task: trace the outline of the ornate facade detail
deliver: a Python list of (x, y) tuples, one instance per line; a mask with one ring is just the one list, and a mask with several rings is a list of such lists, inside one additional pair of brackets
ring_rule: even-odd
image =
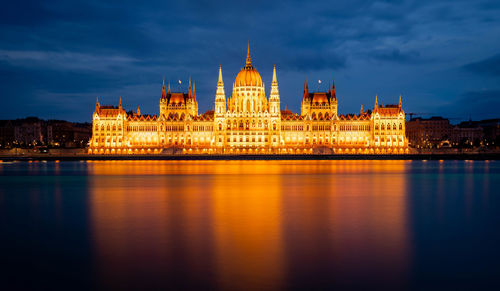
[(169, 82), (167, 91), (163, 80), (159, 115), (141, 115), (140, 110), (125, 112), (120, 101), (118, 106), (101, 106), (97, 100), (93, 117), (93, 136), (89, 143), (89, 154), (144, 154), (177, 153), (195, 154), (202, 153), (235, 154), (239, 153), (260, 154), (294, 153), (298, 154), (321, 153), (353, 153), (362, 154), (385, 153), (408, 153), (408, 144), (405, 134), (405, 115), (400, 97), (398, 105), (378, 105), (378, 96), (376, 96), (373, 110), (364, 111), (362, 106), (359, 114), (337, 115), (338, 102), (333, 79), (327, 92), (309, 92), (308, 81), (304, 84), (300, 115), (286, 109), (281, 111), (276, 68), (274, 66), (269, 100), (265, 95), (265, 86), (257, 69), (253, 67), (249, 47), (245, 65), (240, 71), (233, 82), (231, 97), (226, 100), (222, 71), (220, 66), (215, 96), (214, 109), (199, 115), (195, 84), (189, 79), (188, 93), (171, 91)]

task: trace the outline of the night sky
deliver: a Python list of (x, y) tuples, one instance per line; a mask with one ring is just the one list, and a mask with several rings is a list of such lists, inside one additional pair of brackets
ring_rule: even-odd
[(405, 111), (454, 118), (450, 121), (500, 117), (500, 1), (465, 0), (435, 1), (429, 0), (407, 1), (242, 1), (97, 1), (93, 0), (77, 1), (19, 1), (4, 1), (0, 13), (0, 119), (11, 119), (29, 116), (76, 121), (90, 121), (97, 95), (101, 104), (117, 104), (121, 95), (125, 109), (136, 109), (140, 104), (142, 113), (158, 114), (162, 80), (171, 81), (173, 90), (179, 90), (178, 79), (182, 80), (182, 90), (186, 90), (189, 76), (195, 81), (200, 114), (213, 107), (219, 63), (222, 67), (227, 99), (231, 93), (233, 80), (245, 61), (247, 44), (250, 40), (253, 63), (263, 78), (268, 96), (270, 89), (273, 64), (276, 64), (282, 106), (299, 113), (303, 84), (308, 77), (311, 90), (325, 90), (334, 75), (339, 105), (339, 114), (358, 112), (361, 104), (366, 108), (372, 108), (377, 93), (381, 104), (396, 103), (401, 93)]

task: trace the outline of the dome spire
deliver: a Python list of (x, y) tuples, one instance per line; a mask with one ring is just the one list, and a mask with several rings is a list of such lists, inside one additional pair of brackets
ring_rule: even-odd
[(246, 65), (249, 66), (251, 65), (251, 61), (250, 50), (249, 42), (248, 41), (247, 56), (246, 61)]

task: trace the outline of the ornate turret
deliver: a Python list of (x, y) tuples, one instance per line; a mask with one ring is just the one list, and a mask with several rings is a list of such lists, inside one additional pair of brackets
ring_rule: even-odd
[(170, 82), (168, 82), (168, 89), (167, 94), (170, 94), (171, 93), (170, 86)]
[(120, 95), (119, 102), (119, 107), (117, 107), (121, 110), (123, 110), (122, 103), (122, 99)]
[(376, 108), (377, 110), (379, 106), (378, 103), (378, 95), (376, 95), (374, 107), (374, 111)]
[(140, 106), (138, 106), (137, 111), (137, 115), (139, 115), (140, 117), (141, 113), (140, 110)]
[(399, 101), (398, 105), (401, 109), (402, 105), (401, 94), (399, 97)]
[(98, 97), (96, 97), (96, 101), (95, 110), (96, 112), (99, 111), (100, 105), (98, 99)]
[(273, 75), (271, 88), (269, 102), (270, 107), (271, 111), (270, 113), (273, 115), (279, 115), (280, 113), (280, 98), (279, 94), (278, 85), (276, 74), (276, 68), (274, 65), (273, 71)]
[(216, 116), (222, 116), (225, 114), (226, 110), (226, 101), (223, 81), (222, 74), (221, 65), (219, 68), (219, 74), (218, 78), (216, 94), (215, 99), (215, 112)]
[(308, 83), (308, 79), (306, 79), (306, 81), (304, 85), (303, 94), (303, 99), (309, 99)]

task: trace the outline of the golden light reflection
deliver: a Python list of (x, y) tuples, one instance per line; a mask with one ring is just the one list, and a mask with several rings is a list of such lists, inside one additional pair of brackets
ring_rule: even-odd
[(264, 288), (271, 290), (277, 289), (284, 283), (285, 275), (284, 248), (282, 222), (282, 200), (281, 175), (273, 174), (281, 171), (282, 166), (258, 163), (242, 168), (240, 164), (234, 164), (225, 169), (230, 172), (273, 173), (265, 175), (257, 174), (227, 175), (215, 175), (212, 187), (214, 222), (215, 252), (218, 281), (222, 288), (226, 290), (256, 290)]
[(371, 270), (365, 274), (388, 274), (393, 272), (404, 278), (409, 259), (408, 215), (406, 201), (406, 173), (409, 162), (403, 161), (134, 161), (112, 162), (89, 162), (89, 199), (94, 243), (98, 254), (97, 263), (101, 276), (121, 287), (129, 276), (152, 276), (193, 278), (202, 284), (209, 282), (223, 289), (276, 289), (289, 287), (293, 279), (330, 269), (333, 276), (342, 274), (345, 279), (363, 269)]

